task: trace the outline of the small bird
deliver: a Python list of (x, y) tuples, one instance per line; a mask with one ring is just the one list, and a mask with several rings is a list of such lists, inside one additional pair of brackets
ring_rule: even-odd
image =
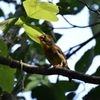
[[(44, 51), (44, 53), (49, 62), (55, 67), (57, 68), (58, 67), (67, 67), (65, 68), (69, 69), (66, 58), (61, 49), (59, 49), (61, 48), (56, 45), (55, 44), (53, 38), (49, 35), (40, 35), (42, 36), (38, 35), (37, 38), (41, 39), (40, 40), (41, 45)], [(69, 82), (71, 82), (72, 78), (70, 76), (69, 78)], [(58, 82), (58, 77), (57, 80)], [(59, 75), (58, 76), (59, 78)]]
[(40, 35), (42, 36), (39, 35), (36, 37), (40, 39), (40, 42), (44, 51), (45, 56), (51, 64), (55, 67), (67, 67), (65, 68), (69, 69), (66, 59), (66, 58), (63, 53), (61, 49), (59, 49), (61, 48), (56, 45), (55, 44), (53, 38), (49, 35)]

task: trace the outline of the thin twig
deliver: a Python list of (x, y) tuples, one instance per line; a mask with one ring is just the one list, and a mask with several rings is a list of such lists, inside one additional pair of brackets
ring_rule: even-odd
[[(53, 29), (66, 29), (79, 28), (85, 28), (92, 27), (96, 25), (99, 25), (100, 23), (100, 22), (98, 22), (88, 25), (84, 26), (80, 26), (72, 24), (69, 24), (73, 26), (71, 27), (56, 27)], [(67, 19), (66, 18), (66, 20), (67, 20)]]
[(86, 3), (80, 0), (77, 0), (80, 2), (85, 5), (88, 9), (98, 14), (99, 16), (100, 14), (100, 12), (96, 10), (91, 9)]
[(100, 37), (100, 32), (99, 32), (92, 37), (86, 41), (81, 44), (79, 44), (79, 47), (70, 54), (69, 53), (66, 55), (67, 59), (77, 52), (79, 50), (89, 42), (93, 39), (98, 37), (99, 35)]

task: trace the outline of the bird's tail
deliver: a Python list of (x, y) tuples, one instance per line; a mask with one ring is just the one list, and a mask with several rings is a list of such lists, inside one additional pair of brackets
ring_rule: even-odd
[(69, 68), (67, 63), (63, 66), (70, 70), (70, 68)]

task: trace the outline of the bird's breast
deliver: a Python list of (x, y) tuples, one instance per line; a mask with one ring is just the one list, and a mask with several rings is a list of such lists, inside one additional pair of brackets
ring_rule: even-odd
[(43, 48), (44, 50), (45, 55), (48, 60), (51, 64), (56, 65), (61, 63), (61, 60), (56, 51), (52, 46), (48, 46)]

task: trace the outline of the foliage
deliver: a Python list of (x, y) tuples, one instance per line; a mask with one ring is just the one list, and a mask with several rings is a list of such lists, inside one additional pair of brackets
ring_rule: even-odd
[[(24, 1), (23, 4), (24, 7), (28, 17), (38, 19), (43, 19), (49, 21), (56, 21), (59, 19), (55, 16), (59, 11), (57, 6), (52, 4), (52, 3), (45, 2), (41, 2), (34, 0), (26, 0), (28, 1)], [(31, 10), (32, 9), (34, 10)]]
[[(21, 0), (21, 4), (17, 4), (17, 0), (4, 0), (5, 3), (6, 1), (9, 5), (9, 2), (13, 3), (14, 6), (15, 4), (16, 10), (14, 14), (10, 13), (8, 19), (7, 19), (0, 23), (0, 30), (2, 30), (2, 35), (0, 35), (0, 56), (8, 57), (8, 56), (13, 59), (20, 60), (27, 63), (31, 64), (35, 64), (44, 65), (46, 64), (42, 49), (41, 50), (39, 39), (36, 38), (36, 35), (48, 34), (52, 36), (55, 40), (56, 42), (60, 39), (62, 35), (59, 33), (55, 33), (53, 30), (54, 28), (50, 21), (54, 21), (54, 22), (58, 21), (58, 17), (56, 15), (58, 14), (63, 16), (64, 15), (72, 14), (74, 15), (78, 13), (84, 8), (85, 4), (83, 4), (86, 3), (90, 8), (89, 12), (90, 16), (89, 20), (89, 24), (100, 22), (100, 20), (97, 13), (95, 13), (95, 10), (100, 10), (100, 0), (83, 0), (84, 3), (83, 3), (79, 2), (81, 0), (59, 0), (59, 2), (55, 5), (51, 3), (47, 2), (42, 2), (35, 0)], [(47, 76), (38, 75), (32, 74), (34, 75), (29, 75), (19, 70), (18, 69), (14, 70), (8, 67), (9, 66), (0, 65), (0, 92), (1, 96), (4, 91), (5, 91), (12, 94), (14, 98), (21, 90), (18, 88), (22, 86), (19, 81), (22, 77), (22, 74), (25, 74), (25, 90), (23, 91), (32, 91), (31, 97), (34, 98), (38, 98), (38, 100), (67, 100), (65, 99), (70, 100), (78, 94), (74, 92), (76, 91), (80, 83), (75, 82), (69, 83), (67, 82), (69, 81), (58, 81), (58, 83), (50, 83)], [(94, 40), (96, 40), (96, 44), (94, 48), (92, 48), (84, 53), (84, 54), (76, 64), (75, 66), (75, 70), (84, 73), (86, 73), (92, 63), (94, 58), (96, 55), (100, 55), (100, 47), (99, 45), (100, 41), (100, 37), (98, 37)], [(100, 87), (97, 87), (91, 91), (90, 92), (85, 98), (84, 96), (84, 100), (89, 100), (86, 98), (91, 98), (91, 100), (94, 100), (94, 98), (99, 97), (98, 92)], [(97, 25), (93, 24), (95, 25), (91, 27), (93, 35), (97, 34), (96, 33), (100, 32), (100, 24)], [(0, 17), (4, 17), (5, 19), (5, 13), (0, 7)], [(20, 46), (17, 49), (12, 52), (12, 48), (17, 44)], [(99, 67), (98, 70), (93, 74), (99, 76), (100, 72)], [(45, 21), (41, 25), (40, 21), (41, 19)], [(20, 30), (24, 29), (24, 30), (20, 35)], [(66, 96), (65, 94), (66, 92), (70, 93)], [(69, 50), (69, 54), (71, 54), (70, 48)], [(72, 25), (73, 29), (76, 26)], [(94, 92), (96, 94), (98, 94), (93, 96)], [(17, 82), (14, 80), (15, 78)], [(81, 46), (81, 43), (80, 45), (77, 46)], [(97, 5), (98, 9), (96, 7)], [(93, 11), (90, 10), (93, 9)]]

